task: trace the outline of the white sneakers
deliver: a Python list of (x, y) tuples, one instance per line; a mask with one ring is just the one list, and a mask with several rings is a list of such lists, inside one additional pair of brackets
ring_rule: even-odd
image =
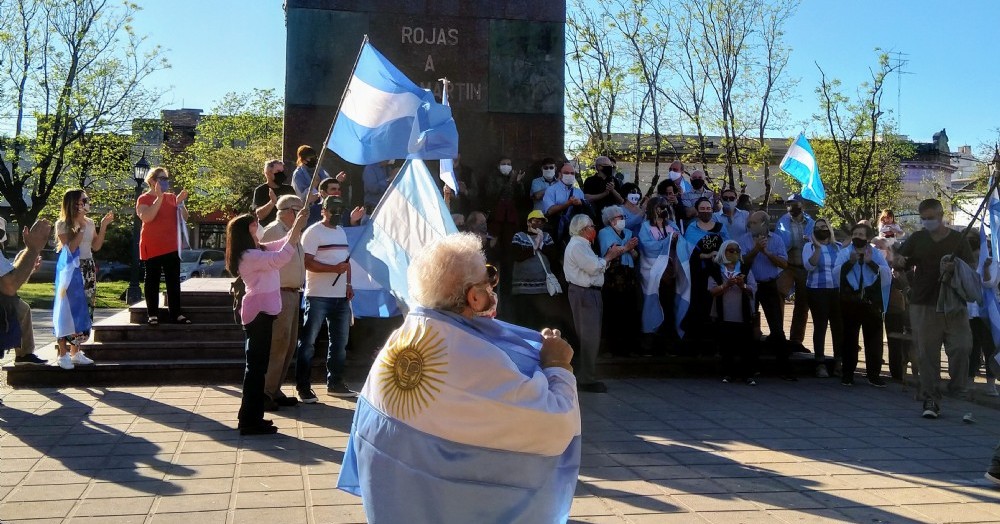
[(90, 365), (94, 364), (94, 361), (86, 356), (82, 350), (71, 356), (69, 352), (57, 358), (57, 364), (60, 368), (68, 370), (74, 369), (75, 365)]

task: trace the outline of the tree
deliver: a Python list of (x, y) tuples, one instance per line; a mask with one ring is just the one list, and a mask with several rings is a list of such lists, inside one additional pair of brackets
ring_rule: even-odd
[(847, 228), (861, 220), (877, 217), (880, 209), (894, 203), (899, 196), (901, 181), (901, 160), (914, 154), (912, 145), (896, 136), (892, 120), (886, 116), (881, 105), (885, 78), (898, 67), (890, 63), (888, 54), (880, 53), (877, 68), (869, 68), (871, 80), (861, 83), (852, 99), (841, 91), (841, 81), (828, 78), (823, 69), (816, 63), (820, 76), (820, 85), (815, 89), (820, 101), (820, 113), (813, 117), (824, 126), (827, 136), (811, 141), (827, 193), (825, 211), (840, 226)]
[[(165, 164), (176, 179), (179, 187), (197, 188), (191, 195), (188, 206), (193, 213), (207, 214), (220, 211), (229, 214), (250, 210), (253, 189), (263, 182), (263, 165), (268, 160), (281, 157), (283, 101), (273, 89), (255, 89), (248, 93), (227, 93), (208, 115), (203, 116), (196, 129), (194, 143), (182, 151), (175, 153), (165, 146), (162, 152)], [(290, 178), (293, 169), (290, 165), (286, 170)]]
[[(0, 100), (12, 113), (14, 130), (0, 137), (0, 194), (9, 203), (13, 217), (20, 224), (30, 224), (38, 217), (65, 177), (84, 168), (74, 164), (94, 157), (86, 152), (110, 134), (126, 132), (134, 119), (144, 116), (159, 105), (160, 92), (142, 85), (151, 74), (168, 66), (158, 46), (147, 48), (145, 37), (135, 34), (131, 26), (132, 17), (139, 8), (131, 2), (113, 6), (108, 0), (0, 0)], [(30, 194), (30, 203), (25, 201), (25, 193)]]

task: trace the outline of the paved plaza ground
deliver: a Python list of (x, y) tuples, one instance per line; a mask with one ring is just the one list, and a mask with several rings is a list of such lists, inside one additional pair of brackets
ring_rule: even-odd
[[(764, 377), (758, 387), (720, 383), (716, 378), (610, 380), (608, 394), (582, 394), (584, 456), (571, 521), (597, 523), (1000, 522), (1000, 492), (982, 478), (1000, 434), (1000, 410), (993, 406), (945, 399), (940, 420), (923, 420), (912, 390), (894, 382), (886, 389), (872, 388), (859, 376), (856, 387), (842, 387), (837, 379), (804, 378), (794, 384)], [(353, 411), (354, 403), (321, 395), (321, 404), (285, 408), (271, 416), (280, 430), (277, 436), (241, 437), (235, 429), (240, 392), (237, 386), (165, 386), (0, 390), (0, 521), (42, 523), (321, 523), (364, 522), (360, 499), (334, 489)], [(973, 425), (961, 422), (965, 412), (975, 413)]]

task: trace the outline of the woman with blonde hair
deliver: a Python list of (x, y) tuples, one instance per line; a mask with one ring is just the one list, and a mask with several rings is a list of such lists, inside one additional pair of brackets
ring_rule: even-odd
[[(713, 260), (707, 279), (707, 288), (712, 300), (710, 311), (715, 324), (722, 366), (723, 382), (728, 383), (737, 378), (744, 380), (748, 385), (755, 386), (756, 382), (754, 376), (757, 358), (757, 349), (752, 340), (752, 320), (755, 309), (754, 300), (756, 289), (756, 282), (748, 267), (742, 265), (741, 249), (739, 243), (733, 240), (725, 240)], [(739, 365), (735, 362), (739, 356)]]
[(97, 268), (92, 254), (102, 248), (108, 226), (115, 217), (111, 211), (102, 218), (98, 232), (93, 220), (86, 216), (90, 209), (89, 197), (83, 189), (72, 189), (65, 192), (60, 212), (60, 217), (56, 224), (57, 245), (63, 265), (69, 264), (80, 269), (76, 273), (57, 271), (55, 290), (66, 289), (66, 293), (56, 292), (54, 310), (75, 312), (74, 318), (86, 313), (87, 319), (73, 324), (83, 324), (88, 327), (66, 323), (53, 322), (53, 327), (56, 332), (58, 349), (58, 365), (64, 369), (71, 369), (76, 365), (94, 364), (79, 348), (79, 344), (87, 339), (96, 303), (96, 280)]
[(181, 324), (191, 324), (190, 320), (181, 313), (180, 296), (180, 260), (178, 236), (179, 218), (187, 219), (188, 212), (184, 204), (188, 196), (187, 190), (182, 190), (178, 195), (170, 191), (170, 175), (166, 168), (156, 167), (149, 171), (145, 180), (149, 189), (138, 198), (136, 205), (136, 212), (142, 223), (139, 243), (140, 259), (145, 262), (144, 292), (147, 308), (147, 325), (154, 326), (159, 325), (159, 288), (161, 273), (164, 277), (170, 318), (173, 322)]

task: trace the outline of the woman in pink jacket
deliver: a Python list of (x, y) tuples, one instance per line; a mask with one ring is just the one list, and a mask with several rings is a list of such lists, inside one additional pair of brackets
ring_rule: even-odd
[(260, 226), (256, 217), (251, 214), (240, 215), (229, 222), (227, 228), (226, 268), (232, 275), (240, 277), (245, 285), (246, 293), (242, 301), (240, 314), (245, 333), (246, 343), (245, 348), (246, 360), (241, 407), (238, 416), (238, 428), (242, 435), (273, 434), (278, 431), (272, 422), (264, 419), (265, 376), (268, 366), (273, 322), (281, 308), (279, 269), (292, 259), (308, 216), (308, 207), (298, 214), (289, 234), (277, 241), (263, 244), (258, 241), (257, 230)]

